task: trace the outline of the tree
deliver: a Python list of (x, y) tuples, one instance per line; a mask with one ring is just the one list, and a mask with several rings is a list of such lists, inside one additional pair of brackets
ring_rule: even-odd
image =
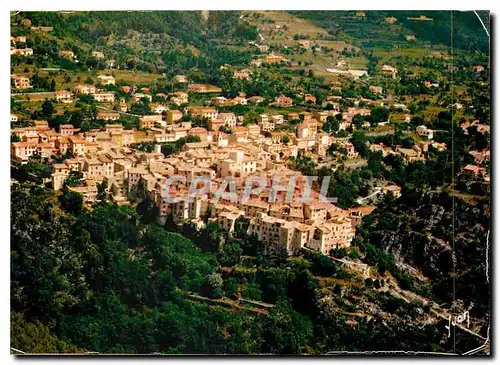
[(217, 255), (217, 259), (222, 266), (233, 266), (239, 263), (241, 255), (243, 251), (238, 243), (234, 242), (230, 242), (224, 246), (222, 251)]
[(224, 286), (225, 295), (228, 297), (232, 298), (236, 298), (238, 295), (239, 286), (238, 281), (234, 278), (229, 278), (229, 279), (225, 281)]
[(84, 184), (84, 177), (82, 172), (78, 171), (71, 171), (68, 175), (64, 183), (64, 185), (72, 187), (81, 186)]
[(56, 115), (56, 116), (52, 118), (49, 122), (51, 127), (58, 129), (61, 124), (65, 124), (66, 122), (66, 116), (62, 115)]
[(188, 136), (186, 139), (186, 143), (191, 143), (200, 142), (201, 140), (199, 136)]
[[(305, 314), (312, 314), (315, 307), (316, 299), (316, 289), (318, 286), (318, 280), (307, 270), (303, 270), (298, 273), (288, 286), (288, 294), (292, 300), (293, 306), (298, 312)], [(331, 261), (331, 260), (322, 255), (321, 256)]]
[(329, 277), (333, 276), (336, 271), (336, 266), (333, 262), (332, 259), (322, 254), (316, 253), (312, 255), (312, 261), (313, 265), (311, 268), (311, 272), (315, 274), (320, 276)]
[(42, 105), (41, 108), (41, 115), (46, 118), (50, 118), (53, 114), (55, 110), (55, 108), (52, 101), (48, 100), (45, 100)]
[(386, 122), (388, 119), (389, 114), (389, 110), (388, 108), (380, 107), (376, 107), (371, 110), (370, 116), (368, 116), (368, 121), (372, 122), (373, 123), (379, 123)]
[(340, 126), (340, 122), (339, 121), (336, 117), (332, 116), (329, 116), (325, 122), (322, 127), (323, 131), (330, 133), (334, 133), (338, 132)]
[(31, 176), (34, 180), (43, 181), (43, 178), (50, 176), (49, 171), (49, 165), (43, 162), (39, 155), (34, 155), (30, 157), (28, 162), (20, 166), (18, 170), (22, 173), (26, 175), (29, 180)]
[(287, 285), (290, 280), (290, 273), (289, 271), (276, 268), (270, 268), (268, 269), (259, 269), (257, 272), (257, 279), (260, 283), (260, 288), (262, 292), (262, 300), (269, 303), (276, 303), (282, 300), (287, 300)]
[(217, 223), (209, 221), (207, 225), (201, 232), (196, 242), (201, 248), (207, 251), (214, 252), (218, 252), (224, 245), (224, 238), (221, 234), (221, 228)]
[(218, 298), (222, 297), (224, 293), (222, 289), (224, 282), (221, 275), (218, 273), (214, 273), (207, 276), (205, 285), (206, 295), (207, 295), (213, 298)]
[(265, 318), (262, 337), (263, 341), (263, 352), (277, 354), (301, 354), (305, 352), (312, 335), (312, 328), (311, 321), (306, 317), (301, 315), (294, 311), (287, 302), (281, 302), (269, 311), (269, 316)]
[(67, 344), (56, 337), (55, 335), (51, 334), (49, 328), (39, 321), (35, 321), (34, 323), (27, 322), (22, 313), (11, 313), (10, 317), (11, 347), (29, 354), (35, 354), (40, 353), (44, 354), (51, 353), (57, 354), (64, 353), (83, 353), (84, 351), (73, 346)]
[(100, 204), (104, 204), (108, 201), (107, 200), (108, 195), (106, 189), (107, 191), (108, 186), (107, 181), (102, 181), (104, 182), (99, 183), (97, 187), (98, 189), (97, 200)]
[(368, 146), (368, 142), (366, 137), (364, 133), (361, 131), (355, 131), (350, 140), (356, 149), (360, 154), (361, 156), (366, 157), (370, 151)]
[(80, 214), (83, 210), (83, 197), (81, 194), (67, 190), (64, 193), (60, 198), (61, 204), (65, 210), (69, 213), (75, 214), (76, 215)]

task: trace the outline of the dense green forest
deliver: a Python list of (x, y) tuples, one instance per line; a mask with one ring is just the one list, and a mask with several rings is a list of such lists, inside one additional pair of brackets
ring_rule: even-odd
[(200, 46), (212, 39), (255, 38), (256, 34), (245, 28), (245, 24), (238, 24), (239, 11), (210, 11), (206, 20), (200, 11), (94, 11), (92, 12), (74, 12), (67, 14), (56, 12), (24, 12), (19, 15), (28, 17), (36, 27), (48, 24), (54, 27), (54, 34), (61, 38), (68, 36), (76, 37), (85, 42), (94, 44), (102, 41), (102, 37), (108, 37), (112, 35), (118, 37), (124, 37), (131, 31), (145, 33), (164, 34), (195, 46)]
[[(477, 50), (489, 54), (489, 38), (476, 15), (471, 11), (366, 11), (364, 16), (356, 16), (356, 12), (350, 11), (293, 11), (292, 14), (311, 21), (324, 28), (334, 35), (341, 37), (344, 32), (357, 46), (362, 46), (366, 49), (377, 47), (390, 48), (400, 46), (411, 47), (412, 43), (406, 40), (404, 35), (415, 35), (418, 41), (436, 45), (443, 45), (471, 51)], [(487, 28), (489, 28), (489, 13), (482, 11), (480, 15)], [(427, 21), (413, 20), (407, 18), (418, 18), (423, 15), (433, 20)], [(396, 17), (398, 21), (394, 24), (387, 23), (385, 19), (390, 17)]]
[[(146, 214), (102, 200), (91, 210), (84, 209), (81, 199), (67, 191), (60, 195), (27, 182), (12, 190), (11, 268), (12, 290), (12, 346), (30, 352), (96, 351), (103, 353), (187, 353), (241, 354), (260, 353), (293, 354), (319, 354), (337, 350), (376, 350), (451, 351), (453, 344), (443, 336), (446, 320), (433, 324), (421, 324), (419, 318), (425, 318), (427, 309), (421, 302), (408, 303), (381, 290), (388, 284), (364, 280), (346, 271), (325, 256), (318, 253), (305, 253), (302, 257), (290, 259), (263, 256), (255, 246), (259, 243), (250, 238), (230, 237), (211, 225), (204, 231), (196, 235), (186, 233), (194, 242), (149, 221)], [(381, 309), (365, 317), (350, 313), (366, 305), (365, 298)], [(476, 341), (459, 333), (456, 341), (466, 349), (477, 346)], [(266, 309), (246, 305), (238, 299), (268, 302)], [(41, 335), (30, 337), (25, 334), (37, 332)]]
[(107, 57), (116, 59), (118, 63), (126, 66), (152, 72), (170, 72), (198, 68), (202, 70), (215, 69), (223, 64), (247, 64), (250, 60), (250, 53), (240, 46), (257, 37), (257, 30), (245, 22), (238, 21), (239, 13), (234, 11), (210, 11), (206, 20), (200, 11), (132, 11), (98, 11), (65, 13), (57, 12), (21, 12), (14, 17), (13, 22), (12, 33), (18, 35), (27, 33), (27, 28), (21, 25), (22, 19), (28, 18), (34, 26), (50, 24), (54, 29), (49, 36), (64, 40), (64, 48), (72, 49), (79, 60), (79, 65), (72, 64), (57, 54), (59, 47), (58, 42), (51, 42), (49, 38), (45, 38), (40, 35), (29, 39), (27, 45), (32, 47), (37, 54), (44, 54), (64, 67), (99, 67), (99, 62), (89, 56), (89, 49), (105, 51)]

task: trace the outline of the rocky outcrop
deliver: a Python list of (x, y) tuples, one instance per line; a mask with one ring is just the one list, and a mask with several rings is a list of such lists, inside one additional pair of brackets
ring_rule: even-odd
[(389, 206), (382, 206), (372, 214), (370, 227), (364, 226), (365, 230), (372, 229), (369, 234), (370, 242), (392, 254), (397, 264), (404, 266), (409, 265), (431, 280), (434, 295), (449, 303), (455, 297), (471, 302), (479, 303), (480, 307), (485, 308), (489, 305), (489, 286), (486, 269), (492, 265), (487, 265), (487, 238), (490, 227), (490, 213), (482, 206), (469, 204), (444, 192), (438, 193), (411, 191)]

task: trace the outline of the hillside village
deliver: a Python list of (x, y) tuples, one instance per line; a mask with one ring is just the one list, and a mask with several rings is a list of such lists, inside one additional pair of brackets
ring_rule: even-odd
[[(246, 204), (212, 203), (213, 191), (188, 205), (186, 199), (168, 204), (162, 199), (161, 186), (169, 176), (183, 175), (188, 179), (178, 193), (186, 195), (189, 183), (197, 176), (209, 176), (216, 185), (227, 175), (237, 178), (239, 193), (243, 188), (244, 178), (255, 174), (271, 177), (276, 174), (286, 177), (302, 174), (290, 167), (290, 160), (305, 157), (334, 171), (353, 162), (356, 168), (367, 164), (349, 138), (359, 130), (367, 135), (390, 136), (398, 129), (413, 136), (402, 145), (386, 146), (382, 143), (368, 142), (369, 151), (401, 158), (407, 164), (425, 160), (429, 150), (446, 151), (450, 146), (435, 139), (436, 132), (425, 124), (416, 125), (402, 97), (385, 95), (383, 86), (369, 85), (373, 98), (354, 97), (346, 98), (338, 94), (344, 84), (364, 78), (369, 79), (367, 70), (346, 70), (348, 61), (337, 61), (337, 68), (325, 70), (340, 76), (320, 103), (315, 96), (297, 88), (291, 96), (279, 95), (272, 99), (240, 92), (233, 99), (222, 96), (223, 89), (215, 85), (194, 83), (185, 75), (175, 75), (175, 81), (183, 87), (168, 93), (154, 91), (153, 85), (126, 85), (115, 78), (113, 70), (98, 72), (93, 83), (79, 84), (70, 89), (60, 89), (56, 83), (54, 92), (33, 93), (43, 102), (42, 108), (56, 109), (59, 116), (81, 103), (93, 104), (97, 110), (92, 118), (103, 127), (83, 129), (67, 123), (57, 125), (42, 119), (30, 119), (29, 115), (11, 113), (11, 124), (23, 123), (27, 126), (12, 128), (12, 160), (23, 164), (37, 157), (51, 165), (50, 177), (44, 179), (55, 190), (63, 189), (69, 177), (79, 176), (78, 185), (66, 187), (71, 191), (83, 195), (83, 202), (91, 207), (98, 199), (98, 186), (104, 186), (111, 199), (120, 204), (136, 204), (147, 196), (158, 208), (158, 220), (164, 222), (170, 214), (177, 225), (189, 221), (200, 227), (209, 219), (232, 231), (237, 217), (244, 216), (251, 220), (248, 233), (255, 234), (269, 244), (279, 241), (291, 253), (303, 247), (313, 247), (326, 254), (333, 248), (348, 247), (354, 235), (356, 217), (363, 211), (363, 204), (345, 209), (321, 203), (305, 205), (267, 204), (266, 193)], [(231, 78), (251, 83), (260, 64), (285, 64), (290, 62), (280, 55), (264, 50), (264, 55), (252, 61), (253, 68), (240, 69), (221, 65), (221, 70), (233, 69)], [(481, 178), (489, 182), (489, 173), (483, 166), (489, 159), (489, 149), (470, 152), (475, 162), (462, 167), (463, 175), (472, 180)], [(366, 197), (358, 196), (356, 202), (374, 203), (389, 191), (398, 198), (402, 187), (387, 181), (381, 181), (367, 192)], [(11, 74), (12, 92), (29, 96), (33, 87), (33, 77)], [(33, 56), (32, 48), (13, 48), (29, 41), (29, 36), (11, 36), (11, 54), (28, 59)], [(242, 113), (229, 111), (232, 107), (267, 104), (267, 112), (251, 117)], [(384, 64), (376, 70), (383, 77), (394, 79), (399, 78), (397, 68)], [(466, 134), (469, 127), (474, 126), (478, 133), (489, 133), (489, 126), (476, 119), (461, 126)], [(162, 151), (164, 144), (176, 144), (176, 151), (166, 156)], [(124, 116), (132, 116), (134, 123), (126, 128), (120, 122)], [(97, 59), (106, 59), (105, 53), (95, 50), (88, 56)], [(440, 88), (439, 84), (425, 79), (424, 88)], [(76, 57), (71, 50), (64, 50), (62, 56), (72, 60)], [(484, 72), (484, 67), (473, 65), (473, 73)], [(52, 30), (32, 27), (31, 32)], [(196, 96), (198, 101), (195, 107), (189, 100)], [(299, 47), (310, 47), (299, 40)]]

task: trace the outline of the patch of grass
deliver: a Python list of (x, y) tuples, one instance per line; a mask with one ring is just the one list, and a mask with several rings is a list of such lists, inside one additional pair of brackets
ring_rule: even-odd
[(392, 60), (396, 57), (407, 57), (415, 59), (418, 58), (428, 57), (430, 52), (437, 51), (446, 51), (448, 48), (439, 46), (426, 47), (418, 46), (420, 47), (397, 48), (390, 50), (385, 49), (381, 48), (374, 48), (373, 51), (376, 56), (382, 57), (381, 62), (386, 62)]
[[(287, 30), (283, 32), (283, 36), (275, 38), (284, 40), (288, 37), (292, 37), (296, 34), (306, 35), (314, 39), (319, 35), (329, 35), (324, 29), (317, 26), (306, 20), (300, 19), (286, 12), (270, 11), (264, 11), (264, 17), (258, 18), (257, 26), (265, 31), (271, 29), (276, 29), (276, 25), (282, 28), (287, 25)], [(270, 20), (275, 23), (267, 24), (266, 25), (265, 20)], [(249, 19), (253, 19), (251, 16)]]
[(436, 106), (429, 106), (423, 113), (424, 117), (429, 118), (434, 118), (442, 111), (448, 110), (447, 109), (442, 107)]
[[(90, 77), (95, 83), (97, 80), (97, 76), (104, 74), (112, 74), (116, 79), (116, 83), (125, 82), (132, 84), (146, 84), (151, 85), (162, 76), (159, 75), (140, 71), (116, 70), (103, 70), (81, 71), (73, 71), (65, 70), (53, 71), (39, 70), (38, 72), (40, 77), (45, 77), (54, 78), (56, 82), (58, 90), (72, 89), (79, 84), (85, 83), (85, 80)], [(29, 65), (21, 65), (14, 68), (14, 72), (20, 75), (31, 77), (34, 75), (33, 67)], [(29, 72), (24, 72), (25, 68), (29, 68)], [(68, 77), (72, 79), (69, 81), (65, 80)]]

